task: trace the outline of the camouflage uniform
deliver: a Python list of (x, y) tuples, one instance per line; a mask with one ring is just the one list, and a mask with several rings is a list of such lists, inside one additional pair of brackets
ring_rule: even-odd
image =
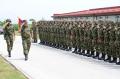
[[(9, 57), (11, 57), (11, 51), (13, 47), (13, 42), (15, 33), (15, 29), (14, 28), (11, 24), (7, 24), (6, 26), (5, 24), (3, 31), (4, 29), (4, 39), (6, 40), (7, 46), (7, 50), (9, 54)], [(10, 20), (6, 20), (6, 22), (10, 22), (8, 21), (12, 22)]]
[(99, 57), (98, 56), (98, 31), (99, 27), (97, 23), (95, 22), (93, 22), (92, 34), (93, 38), (92, 42), (93, 50), (94, 53), (93, 58)]
[(109, 26), (107, 21), (106, 23), (105, 26), (106, 24), (106, 29), (104, 35), (105, 33), (105, 39), (104, 37), (105, 45), (105, 52), (108, 57), (107, 56), (107, 60), (106, 58), (105, 61), (109, 61), (110, 59), (110, 44), (109, 46), (110, 42), (110, 31)]
[(110, 22), (110, 28), (111, 26), (110, 33), (110, 55), (112, 59), (109, 60), (110, 64), (111, 63), (116, 61), (116, 43), (115, 43), (117, 36), (116, 38), (116, 33), (115, 24), (112, 22)]
[[(21, 29), (21, 35), (22, 39), (23, 51), (25, 56), (25, 60), (29, 59), (28, 58), (28, 54), (30, 49), (31, 43), (30, 29), (27, 25), (23, 25)], [(26, 22), (26, 21), (25, 20), (25, 22)]]
[(115, 43), (116, 47), (115, 45), (116, 49), (116, 58), (119, 59), (119, 61), (116, 60), (116, 64), (119, 64), (120, 65), (120, 23), (116, 23), (116, 29), (117, 27), (116, 34), (116, 39)]
[(38, 30), (37, 29), (36, 22), (33, 21), (32, 24), (32, 29), (31, 27), (32, 31), (33, 34), (32, 35), (34, 44), (35, 43), (37, 43), (37, 32)]

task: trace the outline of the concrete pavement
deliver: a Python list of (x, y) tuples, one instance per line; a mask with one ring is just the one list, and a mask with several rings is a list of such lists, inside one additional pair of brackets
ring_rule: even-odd
[(13, 49), (12, 53), (12, 57), (10, 59), (7, 55), (6, 46), (5, 40), (4, 40), (2, 35), (0, 35), (0, 54), (11, 63), (21, 71), (27, 76), (31, 79), (83, 79), (116, 79), (120, 78), (120, 66), (114, 65), (116, 64), (111, 64), (106, 62), (97, 60), (90, 58), (89, 58), (82, 56), (73, 54), (70, 52), (65, 51), (49, 47), (37, 44), (32, 43), (31, 49), (29, 55), (29, 59), (28, 61), (24, 61), (24, 57), (23, 52), (21, 38), (20, 36), (17, 36), (15, 40)]

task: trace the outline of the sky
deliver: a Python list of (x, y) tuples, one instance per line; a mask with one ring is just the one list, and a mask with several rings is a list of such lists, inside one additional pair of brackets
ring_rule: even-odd
[(55, 13), (62, 13), (78, 11), (91, 9), (94, 8), (108, 7), (115, 6), (120, 6), (120, 0), (0, 0), (0, 20), (4, 20), (8, 18), (9, 18), (15, 23), (17, 23), (17, 17), (20, 17), (22, 19), (26, 19), (28, 20), (32, 18), (38, 21), (39, 20), (43, 19), (48, 20), (52, 20), (51, 16)]

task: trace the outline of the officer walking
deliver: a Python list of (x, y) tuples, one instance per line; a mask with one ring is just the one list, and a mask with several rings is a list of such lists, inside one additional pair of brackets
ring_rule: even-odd
[(15, 38), (15, 32), (14, 28), (11, 23), (11, 20), (9, 19), (7, 19), (4, 25), (4, 30), (3, 28), (4, 32), (4, 38), (6, 41), (7, 45), (8, 57), (11, 57), (11, 51), (13, 47), (13, 41)]
[(21, 34), (22, 40), (23, 50), (25, 57), (25, 61), (28, 60), (28, 55), (30, 48), (31, 44), (31, 40), (30, 29), (28, 25), (26, 20), (23, 20), (23, 22), (21, 30)]

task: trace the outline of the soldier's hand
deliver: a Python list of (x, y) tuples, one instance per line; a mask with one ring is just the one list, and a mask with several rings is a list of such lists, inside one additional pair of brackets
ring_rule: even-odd
[(5, 28), (9, 23), (10, 22), (6, 22), (4, 25)]

